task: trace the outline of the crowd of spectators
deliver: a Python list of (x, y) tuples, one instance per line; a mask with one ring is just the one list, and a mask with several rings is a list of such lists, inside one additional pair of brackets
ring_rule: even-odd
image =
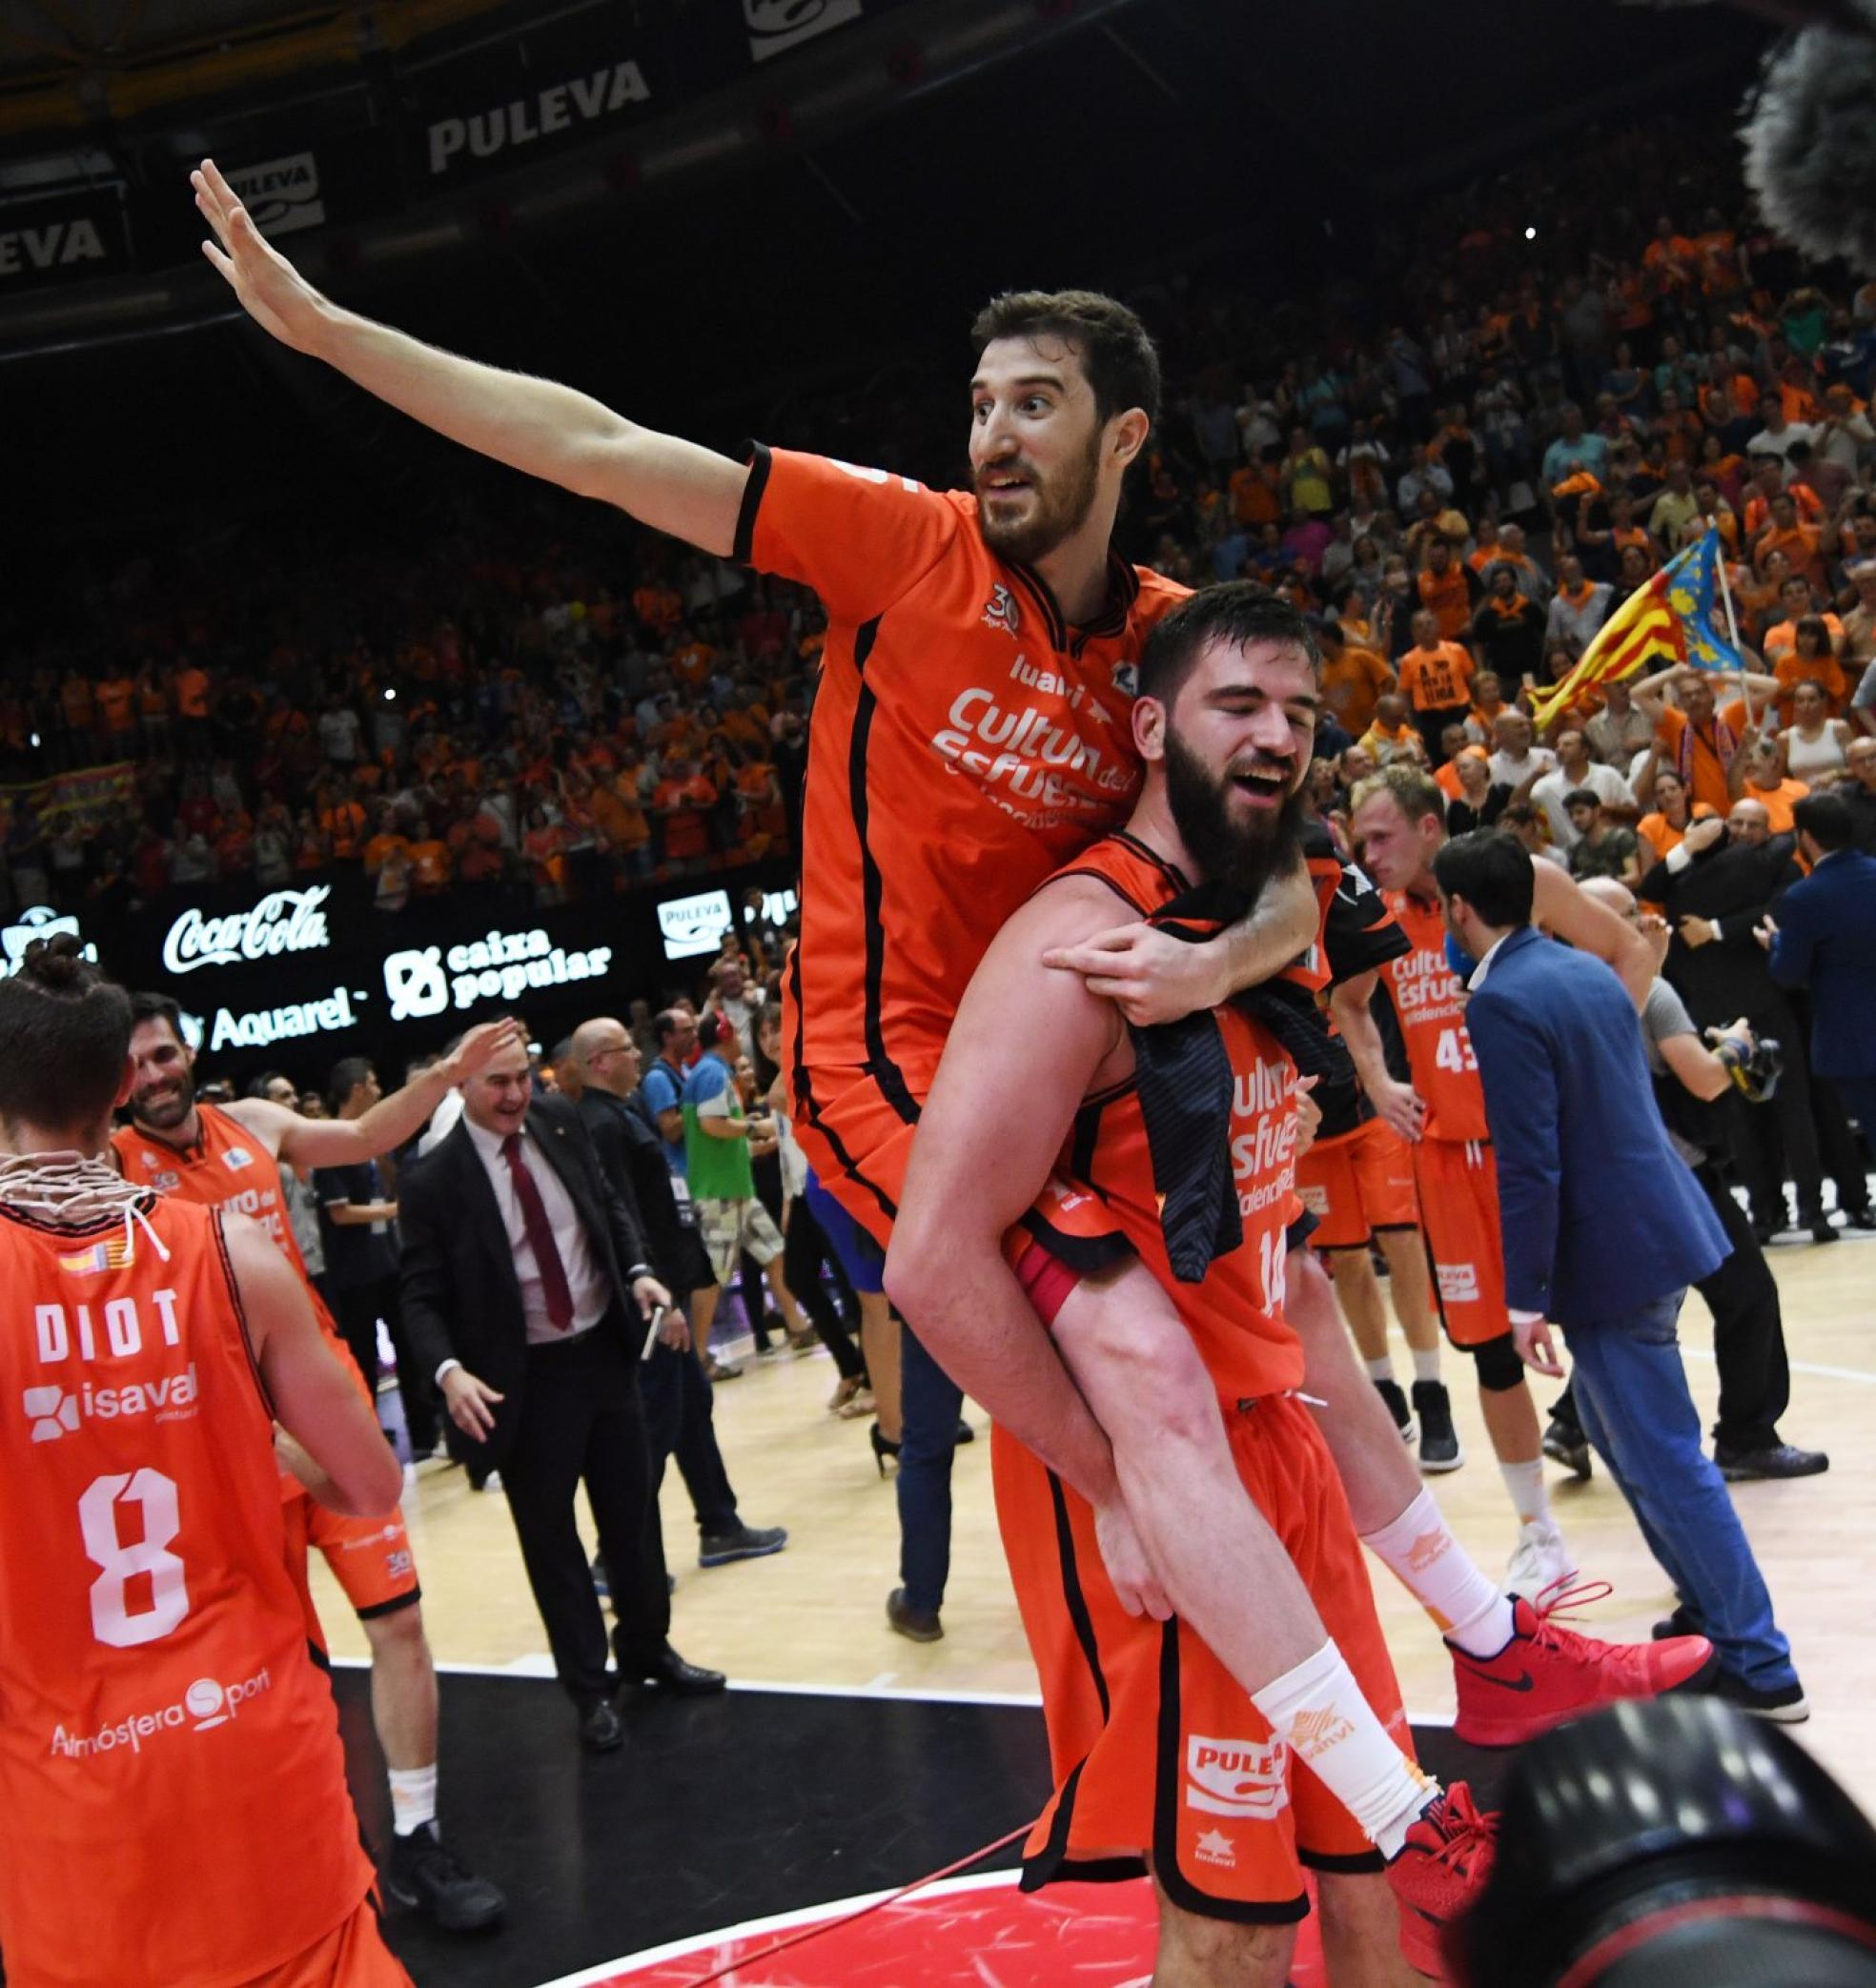
[[(1876, 722), (1876, 436), (1866, 407), (1876, 335), (1876, 291), (1810, 268), (1748, 221), (1723, 129), (1664, 122), (1538, 160), (1489, 184), (1426, 202), (1372, 288), (1386, 316), (1332, 270), (1312, 297), (1270, 302), (1240, 278), (1148, 286), (1133, 298), (1168, 349), (1170, 396), (1123, 523), (1136, 555), (1191, 582), (1261, 576), (1322, 621), (1329, 694), (1317, 789), (1330, 816), (1360, 772), (1406, 754), (1438, 768), (1460, 822), (1502, 821), (1579, 871), (1636, 878), (1686, 814), (1763, 793), (1780, 821), (1803, 790), (1838, 783), (1876, 810), (1876, 771), (1852, 747)], [(708, 872), (794, 846), (821, 612), (811, 597), (676, 546), (590, 508), (551, 510), (518, 489), (508, 516), (443, 496), (433, 531), (397, 546), (290, 538), (262, 572), (176, 577), (152, 558), (96, 581), (82, 629), (25, 644), (0, 671), (0, 761), (20, 781), (101, 764), (130, 769), (85, 810), (17, 793), (6, 812), (6, 874), (13, 903), (124, 909), (165, 890), (250, 881), (256, 892), (354, 867), (386, 913), (445, 891), (508, 892), (551, 904)], [(1671, 681), (1593, 694), (1534, 729), (1529, 693), (1560, 676), (1628, 594), (1709, 526), (1720, 531), (1749, 675), (1709, 715)], [(798, 402), (773, 437), (947, 479), (961, 428), (937, 383), (861, 407)]]

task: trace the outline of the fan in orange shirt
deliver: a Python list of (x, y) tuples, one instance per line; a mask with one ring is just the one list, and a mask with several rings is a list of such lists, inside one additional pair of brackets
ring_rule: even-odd
[[(1657, 725), (1657, 749), (1661, 761), (1675, 771), (1694, 801), (1724, 816), (1732, 804), (1730, 770), (1743, 735), (1754, 720), (1747, 700), (1758, 709), (1780, 688), (1776, 679), (1757, 673), (1729, 673), (1721, 678), (1687, 665), (1674, 664), (1631, 685), (1632, 700)], [(1744, 689), (1747, 697), (1717, 709), (1715, 680)], [(1680, 698), (1679, 705), (1666, 702), (1670, 690)]]
[(1373, 721), (1377, 698), (1396, 688), (1396, 671), (1373, 649), (1346, 642), (1342, 628), (1335, 621), (1325, 621), (1318, 630), (1317, 640), (1322, 657), (1322, 689), (1325, 702), (1351, 738), (1359, 738)]

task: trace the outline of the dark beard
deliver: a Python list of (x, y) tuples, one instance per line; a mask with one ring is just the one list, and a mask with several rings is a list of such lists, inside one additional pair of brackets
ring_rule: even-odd
[(182, 1076), (176, 1099), (160, 1107), (169, 1115), (159, 1119), (147, 1116), (147, 1107), (136, 1100), (132, 1100), (132, 1117), (134, 1124), (146, 1126), (157, 1132), (170, 1131), (186, 1123), (196, 1103), (193, 1075), (191, 1071)]
[(993, 526), (984, 508), (983, 474), (981, 470), (974, 480), (979, 496), (979, 530), (986, 544), (998, 557), (1015, 565), (1035, 565), (1082, 526), (1091, 512), (1097, 495), (1100, 433), (1097, 427), (1081, 460), (1065, 464), (1052, 487), (1032, 485), (1037, 499), (1034, 514), (1027, 524)]
[(1305, 807), (1301, 787), (1290, 793), (1274, 813), (1256, 813), (1243, 825), (1231, 820), (1227, 789), (1168, 727), (1165, 762), (1168, 801), (1180, 835), (1202, 875), (1194, 880), (1226, 884), (1254, 901), (1274, 876), (1290, 871), (1301, 855)]

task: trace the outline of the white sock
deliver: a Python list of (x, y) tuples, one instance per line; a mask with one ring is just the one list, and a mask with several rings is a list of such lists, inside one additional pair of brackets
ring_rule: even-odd
[(1416, 1382), (1439, 1383), (1441, 1376), (1441, 1357), (1440, 1349), (1437, 1346), (1425, 1349), (1412, 1349)]
[(1368, 1376), (1374, 1382), (1395, 1380), (1395, 1369), (1392, 1354), (1385, 1354), (1379, 1358), (1363, 1361)]
[(1423, 1489), (1396, 1520), (1377, 1532), (1363, 1536), (1363, 1542), (1404, 1585), (1452, 1642), (1474, 1656), (1493, 1656), (1506, 1645), (1514, 1627), (1512, 1605), (1457, 1541), (1430, 1491)]
[(435, 1819), (437, 1804), (438, 1768), (434, 1762), (425, 1767), (413, 1770), (388, 1770), (388, 1777), (394, 1815), (394, 1834), (400, 1837), (409, 1836)]
[(1252, 1702), (1294, 1753), (1319, 1778), (1386, 1857), (1399, 1856), (1408, 1830), (1440, 1790), (1402, 1751), (1367, 1702), (1334, 1641), (1252, 1695)]
[(1520, 1463), (1500, 1462), (1500, 1471), (1520, 1524), (1541, 1523), (1547, 1526), (1554, 1524), (1547, 1491), (1543, 1457), (1540, 1456), (1532, 1461)]

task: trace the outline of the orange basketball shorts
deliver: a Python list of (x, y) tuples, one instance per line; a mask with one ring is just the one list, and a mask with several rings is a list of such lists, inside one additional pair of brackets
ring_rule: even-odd
[(1474, 1348), (1510, 1332), (1503, 1268), (1500, 1220), (1495, 1161), (1490, 1142), (1422, 1140), (1412, 1146), (1414, 1176), (1439, 1311), (1448, 1337), (1457, 1348)]
[[(916, 1129), (916, 1118), (907, 1118), (907, 1100), (892, 1098), (870, 1074), (817, 1071), (810, 1085), (811, 1109), (797, 1104), (800, 1116), (793, 1130), (820, 1183), (883, 1248), (889, 1244)], [(1098, 1196), (1053, 1179), (1025, 1220), (1026, 1228), (1077, 1272), (1086, 1273), (1135, 1253)], [(1006, 1248), (1017, 1254), (1022, 1231), (1012, 1230)]]
[(311, 1948), (242, 1984), (242, 1988), (412, 1988), (410, 1977), (384, 1944), (375, 1901), (368, 1896), (342, 1923)]
[[(1111, 1587), (1096, 1543), (1091, 1509), (999, 1427), (991, 1434), (999, 1524), (1042, 1687), (1055, 1791), (1025, 1845), (1024, 1889), (1060, 1880), (1136, 1876), (1143, 1855), (1175, 1904), (1199, 1916), (1255, 1923), (1293, 1922), (1308, 1911), (1302, 1866), (1345, 1873), (1379, 1870), (1382, 1862), (1345, 1811), (1262, 1719), (1244, 1690), (1188, 1625), (1128, 1615)], [(1329, 1450), (1307, 1410), (1292, 1396), (1272, 1396), (1225, 1410), (1229, 1440), (1243, 1484), (1284, 1545), (1369, 1702), (1404, 1749), (1412, 1743), (1351, 1515)]]
[(321, 1651), (325, 1646), (305, 1576), (309, 1551), (320, 1552), (360, 1620), (369, 1620), (414, 1605), (421, 1599), (419, 1583), (400, 1508), (382, 1518), (365, 1519), (335, 1513), (304, 1491), (283, 1501), (289, 1568), (300, 1588), (311, 1641)]
[(1382, 1120), (1375, 1118), (1340, 1137), (1317, 1141), (1296, 1164), (1296, 1189), (1305, 1208), (1315, 1217), (1316, 1227), (1310, 1240), (1317, 1247), (1331, 1249), (1365, 1247), (1376, 1230), (1417, 1227), (1419, 1221), (1412, 1146)]

